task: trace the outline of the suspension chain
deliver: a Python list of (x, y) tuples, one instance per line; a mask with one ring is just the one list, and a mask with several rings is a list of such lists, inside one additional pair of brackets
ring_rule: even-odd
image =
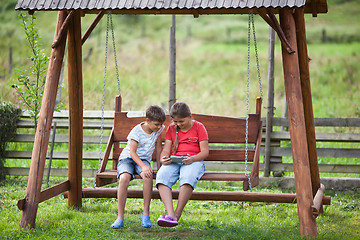
[[(101, 168), (102, 156), (102, 147), (103, 139), (104, 119), (104, 113), (105, 99), (106, 81), (107, 67), (108, 47), (108, 39), (109, 25), (109, 21), (111, 16), (111, 12), (109, 10), (107, 17), (106, 39), (105, 46), (105, 51), (104, 68), (103, 85), (102, 102), (101, 121), (100, 141), (99, 144), (99, 159), (98, 168), (96, 172), (97, 173), (99, 173)], [(96, 177), (94, 180), (94, 189), (96, 186)]]
[(112, 35), (112, 41), (113, 45), (114, 57), (116, 73), (117, 82), (118, 88), (118, 92), (119, 96), (121, 96), (121, 92), (119, 76), (119, 72), (117, 60), (116, 50), (115, 39), (113, 25), (112, 16), (110, 13), (110, 24)]
[(257, 68), (258, 80), (260, 95), (262, 101), (263, 98), (262, 82), (261, 80), (260, 69), (259, 62), (258, 51), (257, 46), (256, 33), (255, 27), (253, 14), (251, 12), (251, 17), (253, 33), (254, 43), (255, 52)]
[(251, 27), (251, 21), (252, 11), (251, 9), (249, 14), (248, 29), (248, 52), (247, 59), (247, 81), (246, 100), (246, 123), (245, 142), (245, 176), (247, 176), (250, 190), (252, 189), (251, 184), (251, 179), (247, 169), (248, 161), (248, 139), (249, 131), (248, 133), (249, 123), (249, 92), (250, 72), (250, 47), (251, 35), (250, 31)]

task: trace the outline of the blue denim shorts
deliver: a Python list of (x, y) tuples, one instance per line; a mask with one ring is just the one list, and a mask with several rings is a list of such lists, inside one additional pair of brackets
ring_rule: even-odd
[(162, 165), (157, 173), (156, 178), (156, 186), (157, 188), (159, 183), (167, 186), (171, 189), (178, 179), (180, 187), (185, 184), (189, 184), (194, 190), (198, 180), (204, 175), (205, 171), (205, 166), (204, 161), (196, 161), (189, 165), (182, 163), (172, 163), (168, 165)]
[[(141, 171), (142, 173), (142, 168), (131, 158), (126, 158), (124, 159), (120, 159), (117, 166), (117, 178), (119, 178), (121, 174), (125, 172), (130, 174), (131, 176), (131, 180), (135, 179), (134, 178), (134, 174), (136, 174), (140, 175)], [(151, 167), (149, 162), (145, 160), (142, 159), (142, 160), (147, 166)]]

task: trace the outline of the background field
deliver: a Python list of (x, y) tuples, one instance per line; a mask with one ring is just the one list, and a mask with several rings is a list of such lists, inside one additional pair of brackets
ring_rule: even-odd
[[(197, 19), (190, 16), (177, 16), (177, 100), (188, 102), (193, 112), (231, 116), (245, 116), (246, 71), (247, 67), (247, 16), (223, 15), (225, 16), (201, 16)], [(360, 117), (359, 79), (360, 25), (358, 21), (360, 5), (358, 1), (329, 0), (329, 14), (320, 14), (316, 19), (310, 16), (306, 17), (309, 55), (312, 59), (310, 66), (315, 117)], [(172, 16), (113, 16), (122, 95), (124, 110), (143, 110), (150, 104), (167, 104), (168, 92), (168, 32)], [(13, 8), (16, 0), (3, 0), (0, 19), (3, 24), (0, 33), (0, 47), (1, 51), (0, 62), (0, 95), (2, 99), (17, 103), (17, 98), (10, 86), (16, 76), (8, 73), (8, 48), (12, 46), (13, 56), (13, 70), (29, 63), (26, 58), (29, 54), (25, 40), (25, 36)], [(104, 66), (106, 18), (104, 17), (98, 27), (84, 46), (83, 55), (86, 60), (83, 65), (84, 99), (84, 108), (88, 110), (100, 110), (101, 106)], [(264, 93), (264, 106), (267, 105), (268, 26), (256, 15), (255, 20)], [(38, 12), (38, 30), (42, 38), (41, 43), (46, 52), (50, 53), (53, 36), (56, 13)], [(280, 46), (278, 39), (276, 43), (275, 84), (275, 116), (282, 116), (284, 90)], [(105, 109), (112, 110), (117, 87), (114, 64), (114, 59), (110, 50), (109, 70), (106, 88), (106, 102)], [(260, 95), (257, 82), (255, 58), (252, 49), (250, 96), (252, 101)], [(67, 107), (67, 75), (65, 66), (62, 94), (62, 101)], [(93, 14), (83, 17), (83, 33), (94, 18)], [(253, 109), (255, 100), (250, 102)]]

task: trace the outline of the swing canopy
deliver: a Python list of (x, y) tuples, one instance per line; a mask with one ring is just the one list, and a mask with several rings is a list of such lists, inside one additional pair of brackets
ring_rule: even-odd
[[(83, 103), (82, 86), (82, 59), (81, 50), (82, 46), (103, 15), (109, 11), (113, 14), (174, 14), (178, 15), (187, 14), (197, 17), (201, 15), (232, 14), (259, 14), (275, 31), (281, 40), (285, 88), (285, 94), (288, 106), (289, 130), (290, 130), (296, 190), (296, 194), (280, 194), (258, 193), (237, 191), (239, 199), (245, 200), (262, 201), (288, 202), (295, 203), (297, 198), (299, 220), (300, 236), (317, 237), (317, 231), (315, 219), (325, 201), (324, 188), (320, 184), (320, 178), (316, 151), (315, 130), (311, 94), (304, 14), (312, 14), (315, 18), (318, 13), (327, 13), (327, 0), (19, 0), (14, 10), (27, 11), (31, 14), (35, 11), (57, 11), (58, 15), (54, 39), (43, 100), (47, 104), (42, 104), (37, 132), (35, 138), (29, 175), (29, 179), (25, 198), (19, 201), (23, 211), (20, 223), (21, 227), (29, 226), (34, 227), (38, 204), (43, 201), (68, 191), (69, 197), (69, 206), (80, 207), (83, 195), (82, 182), (82, 150), (81, 146), (83, 133), (82, 122)], [(46, 157), (46, 153), (55, 104), (56, 93), (64, 57), (66, 44), (67, 46), (69, 82), (69, 110), (70, 119), (69, 126), (72, 130), (69, 135), (69, 180), (41, 192), (41, 185)], [(87, 14), (99, 14), (81, 38), (81, 17)], [(260, 114), (256, 113), (258, 121), (258, 134), (256, 139), (261, 139), (261, 133)], [(216, 196), (224, 201), (225, 197), (216, 193)], [(276, 18), (275, 14), (279, 14), (280, 23)], [(250, 173), (259, 173), (257, 169)], [(252, 184), (256, 184), (255, 177)]]
[(304, 7), (304, 12), (313, 14), (315, 16), (319, 13), (327, 13), (327, 5), (326, 0), (238, 0), (61, 0), (19, 0), (15, 8), (16, 10), (33, 11), (48, 11), (71, 10), (81, 10), (85, 13), (97, 13), (102, 10), (111, 10), (113, 14), (188, 14), (196, 16), (210, 14), (247, 14), (249, 9), (254, 9), (255, 15), (258, 9), (262, 8), (270, 9), (277, 14), (280, 8), (289, 7)]

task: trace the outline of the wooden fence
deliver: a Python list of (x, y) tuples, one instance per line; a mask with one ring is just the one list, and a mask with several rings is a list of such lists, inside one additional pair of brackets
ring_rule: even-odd
[[(283, 157), (291, 157), (290, 133), (285, 129), (288, 127), (288, 119), (284, 118), (272, 118), (272, 125), (280, 130), (271, 132), (270, 137), (270, 171), (274, 173), (289, 172), (293, 172), (293, 167), (292, 163), (285, 163), (282, 161)], [(331, 142), (352, 143), (353, 148), (318, 148), (317, 153), (319, 158), (325, 157), (332, 158), (354, 158), (360, 159), (360, 134), (347, 132), (335, 133), (322, 133), (319, 131), (316, 135), (317, 142)], [(83, 158), (84, 161), (94, 161), (98, 164), (100, 152), (87, 151), (89, 145), (94, 145), (96, 149), (99, 149), (99, 145), (101, 121), (99, 117), (102, 113), (99, 111), (85, 111), (83, 115), (84, 134), (83, 141), (84, 145)], [(47, 158), (52, 160), (61, 161), (66, 161), (67, 165), (68, 152), (58, 151), (54, 151), (53, 147), (57, 144), (68, 144), (68, 111), (54, 112), (53, 128), (50, 137)], [(324, 127), (345, 127), (349, 129), (356, 129), (357, 133), (360, 126), (360, 118), (320, 118), (315, 120), (316, 131), (320, 130)], [(360, 173), (360, 160), (357, 164), (352, 165), (346, 164), (319, 164), (319, 172), (344, 173)], [(208, 170), (244, 171), (246, 165), (237, 163), (222, 164), (209, 162), (206, 166)], [(15, 161), (21, 161), (24, 159), (31, 159), (31, 151), (6, 151), (6, 159), (15, 159)], [(35, 127), (30, 119), (28, 114), (24, 114), (18, 124), (19, 132), (29, 132)], [(22, 133), (17, 135), (13, 141), (15, 145), (21, 148), (21, 144), (30, 144), (34, 142), (34, 134), (26, 134)], [(104, 131), (109, 132), (113, 125), (114, 111), (104, 111)], [(28, 175), (29, 168), (21, 167), (9, 167), (8, 170), (9, 175)], [(67, 176), (67, 168), (51, 168), (51, 176)], [(94, 177), (97, 169), (83, 169), (83, 177)], [(261, 150), (261, 155), (264, 156), (265, 150), (265, 140), (266, 134), (263, 134), (263, 146)], [(102, 140), (104, 146), (107, 144), (108, 136), (104, 135)], [(136, 116), (143, 114), (142, 112), (130, 112), (129, 114)], [(261, 160), (260, 171), (264, 170), (264, 164)], [(246, 167), (251, 170), (251, 165)], [(265, 130), (265, 119), (264, 122), (264, 132)], [(20, 129), (29, 129), (24, 131)]]

